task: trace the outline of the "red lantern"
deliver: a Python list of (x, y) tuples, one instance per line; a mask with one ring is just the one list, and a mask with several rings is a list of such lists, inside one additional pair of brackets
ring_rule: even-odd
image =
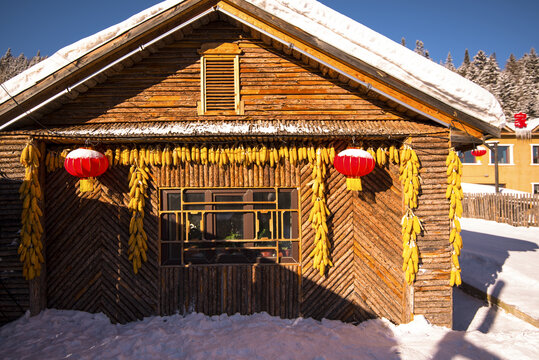
[(80, 191), (82, 192), (93, 191), (94, 186), (95, 177), (104, 173), (108, 168), (109, 164), (107, 158), (101, 153), (92, 149), (80, 148), (69, 153), (65, 158), (64, 167), (70, 174), (81, 178), (80, 183)]
[(514, 122), (516, 128), (526, 128), (527, 125), (526, 124), (527, 114), (520, 112), (521, 113), (514, 114), (515, 121)]
[(366, 151), (359, 149), (351, 148), (340, 152), (339, 154), (335, 156), (333, 164), (336, 170), (347, 177), (347, 188), (350, 190), (362, 190), (361, 181), (360, 177), (368, 174), (375, 168), (375, 161), (371, 154)]
[(486, 149), (481, 148), (477, 148), (473, 150), (472, 149), (471, 153), (473, 156), (478, 157), (485, 155), (487, 151), (486, 150)]

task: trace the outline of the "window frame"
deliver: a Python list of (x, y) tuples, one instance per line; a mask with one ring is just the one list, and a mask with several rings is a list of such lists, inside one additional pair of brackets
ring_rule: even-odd
[[(502, 163), (498, 162), (498, 165), (502, 166), (513, 165), (514, 165), (514, 156), (513, 158), (514, 151), (513, 153), (514, 144), (498, 144), (498, 148), (503, 147), (507, 147), (509, 152), (508, 157), (508, 163)], [(494, 155), (494, 151), (489, 148), (488, 151), (488, 164), (491, 165), (496, 165), (494, 164), (496, 163), (492, 162), (492, 158)]]
[[(276, 264), (297, 265), (301, 264), (301, 223), (300, 188), (296, 187), (233, 187), (229, 188), (215, 187), (159, 187), (158, 235), (159, 239), (159, 266), (189, 266), (195, 264), (207, 265), (272, 263)], [(217, 215), (223, 214), (243, 213), (240, 238), (220, 238), (217, 233)], [(234, 251), (250, 261), (229, 262), (219, 261), (219, 253), (224, 254)], [(217, 209), (220, 202), (216, 199), (218, 195), (233, 196), (240, 195), (244, 198), (240, 202), (230, 201), (221, 203), (225, 206), (230, 205), (232, 209)], [(260, 224), (263, 220), (260, 215), (270, 213), (269, 238), (260, 237)], [(187, 252), (207, 254), (206, 259), (214, 259), (214, 261), (200, 262), (189, 261)], [(185, 202), (185, 195), (204, 193), (204, 202)], [(274, 200), (255, 200), (254, 193), (271, 193), (275, 193)], [(179, 210), (168, 203), (170, 194), (179, 194)], [(290, 206), (282, 208), (280, 194), (290, 193)], [(198, 215), (199, 211), (204, 221), (196, 220), (197, 225), (191, 227), (190, 215)], [(201, 238), (195, 239), (189, 237), (191, 232), (188, 228), (197, 228)], [(235, 204), (243, 206), (233, 210)], [(179, 256), (172, 251), (180, 251)], [(174, 234), (169, 233), (172, 228)]]
[[(539, 184), (538, 182), (532, 182), (531, 185), (531, 193), (532, 195), (539, 194)], [(536, 193), (533, 191), (535, 190), (535, 186), (537, 186), (538, 188), (538, 192)]]
[(538, 162), (535, 163), (534, 160), (534, 148), (537, 148), (538, 154), (539, 152), (539, 144), (530, 144), (531, 157), (530, 161), (530, 165), (537, 166), (539, 165), (539, 155), (538, 158)]

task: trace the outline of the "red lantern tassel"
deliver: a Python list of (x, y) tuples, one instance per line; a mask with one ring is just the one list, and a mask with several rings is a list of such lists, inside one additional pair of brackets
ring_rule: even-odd
[(359, 177), (355, 178), (349, 177), (346, 179), (347, 185), (347, 189), (349, 190), (362, 191), (362, 189), (361, 178)]
[(81, 178), (79, 182), (80, 193), (81, 192), (89, 192), (94, 190), (95, 178)]

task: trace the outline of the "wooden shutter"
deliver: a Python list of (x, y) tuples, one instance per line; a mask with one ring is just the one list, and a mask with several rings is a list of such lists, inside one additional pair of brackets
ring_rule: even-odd
[(198, 51), (202, 55), (201, 62), (201, 100), (198, 104), (198, 115), (230, 115), (243, 114), (243, 104), (240, 100), (239, 61), (239, 56), (243, 52), (236, 43), (205, 43)]
[(239, 83), (237, 73), (238, 56), (220, 56), (216, 57), (210, 56), (203, 58), (203, 100), (205, 112), (220, 111), (236, 111), (239, 98)]

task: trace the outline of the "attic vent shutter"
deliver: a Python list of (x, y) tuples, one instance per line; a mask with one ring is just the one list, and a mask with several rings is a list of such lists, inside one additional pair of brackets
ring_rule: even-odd
[(232, 115), (243, 114), (243, 105), (240, 99), (239, 64), (239, 56), (242, 52), (238, 45), (234, 43), (207, 43), (202, 46), (199, 52), (202, 56), (201, 61), (201, 100), (198, 106), (198, 111), (199, 115)]
[(236, 111), (236, 83), (235, 70), (237, 57), (204, 57), (205, 67), (205, 111)]

